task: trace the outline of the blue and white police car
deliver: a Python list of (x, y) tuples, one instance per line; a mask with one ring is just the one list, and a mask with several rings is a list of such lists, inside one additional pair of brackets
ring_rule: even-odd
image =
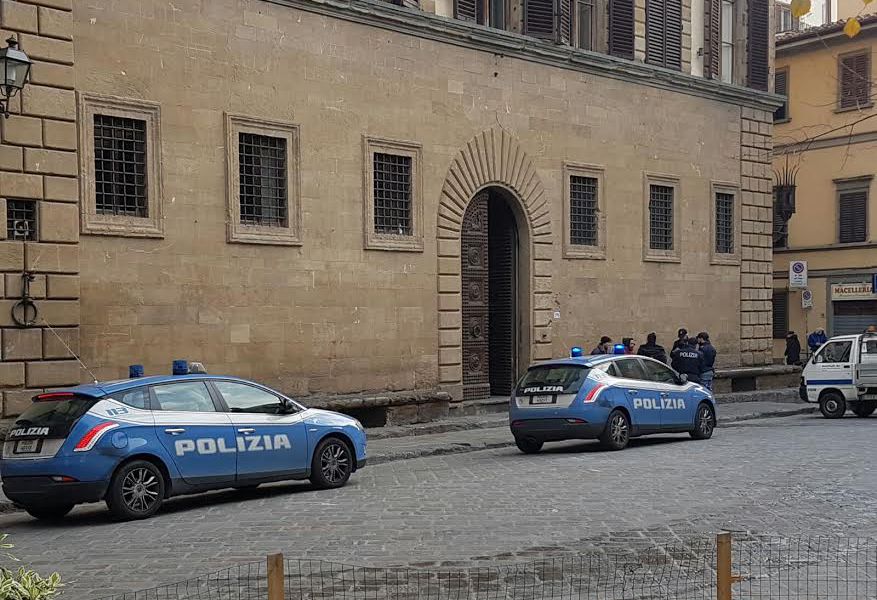
[(30, 407), (18, 418), (4, 441), (0, 470), (5, 495), (36, 518), (53, 519), (65, 516), (76, 504), (105, 500), (111, 513), (118, 519), (137, 519), (152, 516), (167, 497), (221, 488), (247, 488), (271, 481), (309, 479), (318, 489), (344, 486), (353, 472), (366, 464), (366, 436), (360, 423), (352, 417), (323, 410), (309, 409), (271, 389), (244, 379), (203, 374), (135, 378), (87, 385), (36, 395)]
[(545, 442), (579, 439), (598, 439), (607, 449), (620, 450), (626, 447), (632, 437), (658, 433), (689, 433), (694, 439), (707, 439), (712, 436), (716, 422), (715, 399), (706, 388), (688, 381), (665, 364), (654, 359), (633, 355), (613, 355), (583, 356), (580, 348), (574, 348), (570, 358), (543, 362), (532, 365), (513, 391), (510, 404), (510, 426), (518, 447), (523, 453), (538, 453)]

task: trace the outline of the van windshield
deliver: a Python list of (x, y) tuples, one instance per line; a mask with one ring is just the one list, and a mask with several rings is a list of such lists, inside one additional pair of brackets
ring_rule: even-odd
[(551, 393), (576, 394), (589, 373), (590, 368), (576, 365), (541, 365), (530, 368), (518, 385), (517, 393), (522, 395)]
[(16, 421), (9, 433), (9, 438), (35, 437), (58, 438), (65, 438), (78, 420), (98, 401), (94, 398), (79, 395), (56, 397), (44, 400), (36, 400), (26, 409)]

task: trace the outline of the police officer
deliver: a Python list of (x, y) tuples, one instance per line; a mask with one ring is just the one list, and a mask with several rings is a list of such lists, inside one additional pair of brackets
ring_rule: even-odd
[(701, 383), (701, 376), (704, 371), (704, 354), (694, 346), (694, 341), (686, 337), (679, 344), (671, 353), (671, 367), (681, 374), (685, 374), (690, 382)]

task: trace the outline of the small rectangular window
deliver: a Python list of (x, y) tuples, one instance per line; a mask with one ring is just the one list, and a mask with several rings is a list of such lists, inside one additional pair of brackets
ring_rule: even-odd
[(94, 139), (95, 207), (97, 213), (103, 215), (126, 216), (145, 218), (149, 216), (149, 208), (147, 196), (147, 157), (146, 120), (99, 114), (95, 114), (93, 123)]
[(411, 184), (412, 160), (410, 156), (396, 155), (376, 152), (373, 159), (374, 205), (374, 225), (376, 233), (407, 236), (412, 234)]
[(287, 192), (287, 150), (286, 139), (282, 138), (240, 131), (238, 142), (240, 190), (239, 195), (241, 224), (284, 228), (288, 226)]
[(735, 198), (733, 194), (719, 192), (715, 194), (715, 252), (719, 254), (733, 254), (735, 251), (734, 240), (734, 208)]
[(772, 311), (773, 315), (772, 326), (774, 339), (785, 339), (787, 333), (789, 329), (788, 316), (789, 294), (784, 290), (774, 290), (772, 298)]
[(872, 106), (871, 93), (871, 72), (870, 49), (865, 52), (841, 56), (839, 60), (839, 109), (851, 109)]
[(9, 199), (6, 202), (7, 214), (7, 239), (19, 241), (33, 241), (37, 239), (37, 210), (36, 201), (30, 200), (19, 200)]
[(594, 50), (594, 35), (595, 21), (594, 0), (576, 0), (577, 12), (577, 27), (576, 31), (577, 45), (579, 48), (587, 50)]
[(733, 0), (722, 0), (721, 29), (721, 78), (724, 83), (732, 83), (734, 79), (733, 64), (734, 66), (734, 34), (735, 12)]
[(839, 196), (839, 243), (848, 243), (863, 242), (867, 240), (867, 210), (868, 190), (856, 190), (854, 191), (840, 191)]
[(783, 122), (789, 120), (789, 101), (788, 97), (789, 91), (789, 69), (777, 69), (775, 76), (775, 83), (774, 90), (777, 95), (786, 96), (784, 104), (777, 109), (774, 114), (774, 122)]
[(674, 187), (668, 186), (651, 184), (649, 200), (649, 248), (653, 250), (673, 250), (674, 244)]
[(598, 246), (598, 179), (593, 177), (585, 177), (572, 175), (570, 179), (570, 243), (574, 245), (593, 246)]

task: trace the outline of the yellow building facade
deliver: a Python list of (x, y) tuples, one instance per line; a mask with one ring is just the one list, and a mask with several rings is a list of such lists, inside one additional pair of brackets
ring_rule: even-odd
[[(807, 334), (823, 327), (829, 336), (857, 332), (877, 321), (877, 291), (872, 284), (877, 268), (877, 212), (874, 177), (877, 154), (877, 112), (873, 105), (872, 69), (877, 32), (877, 15), (861, 17), (863, 29), (853, 40), (842, 33), (843, 22), (799, 32), (780, 35), (777, 40), (776, 77), (777, 92), (788, 94), (788, 103), (775, 114), (774, 264), (773, 327), (775, 361), (783, 360), (786, 332), (796, 331), (805, 349)], [(807, 281), (803, 288), (790, 271), (795, 262), (806, 263)], [(790, 195), (784, 185), (794, 185), (794, 197)]]

